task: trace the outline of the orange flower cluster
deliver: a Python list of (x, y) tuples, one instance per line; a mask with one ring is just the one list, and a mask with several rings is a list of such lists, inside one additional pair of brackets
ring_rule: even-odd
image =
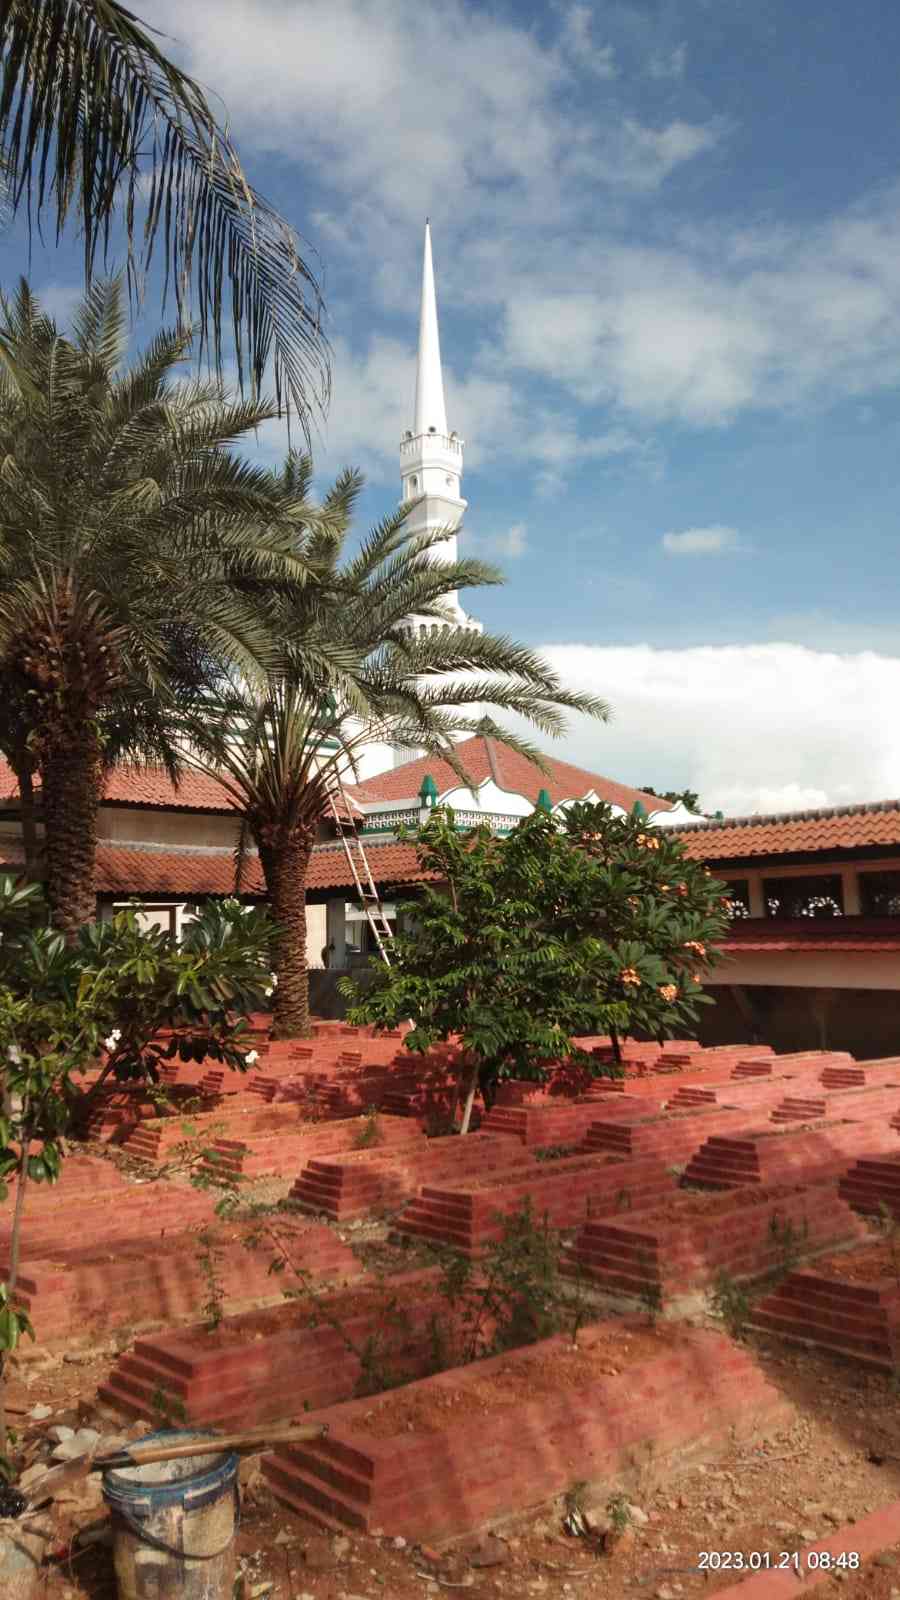
[(662, 998), (667, 1002), (672, 1003), (677, 997), (677, 987), (673, 984), (667, 984), (660, 986), (659, 991)]
[(643, 833), (636, 836), (636, 842), (637, 844), (649, 849), (656, 850), (660, 848), (660, 840), (648, 834)]
[(688, 893), (688, 889), (686, 884), (680, 883), (677, 887), (676, 891), (680, 896), (685, 897)]
[(628, 968), (623, 970), (619, 978), (624, 986), (641, 986), (641, 979), (636, 971), (632, 968)]
[(699, 958), (705, 958), (706, 954), (706, 948), (700, 941), (687, 941), (684, 947), (686, 950), (694, 952)]

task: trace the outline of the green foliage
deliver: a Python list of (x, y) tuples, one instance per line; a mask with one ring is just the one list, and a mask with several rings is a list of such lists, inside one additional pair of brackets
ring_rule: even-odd
[(2, 1283), (0, 1287), (0, 1350), (5, 1354), (11, 1354), (17, 1347), (22, 1337), (26, 1335), (34, 1341), (35, 1337), (33, 1327), (26, 1313), (10, 1300), (8, 1284)]
[(150, 1404), (159, 1427), (166, 1428), (186, 1424), (188, 1420), (187, 1410), (183, 1402), (176, 1397), (165, 1393), (158, 1384), (152, 1393)]
[(426, 884), (405, 908), (414, 924), (394, 940), (390, 968), (377, 964), (372, 985), (362, 992), (350, 977), (339, 981), (352, 1021), (391, 1027), (410, 1017), (414, 1025), (404, 1040), (408, 1050), (423, 1052), (455, 1035), (481, 1074), (543, 1080), (548, 1062), (571, 1060), (595, 1073), (604, 1069), (572, 1043), (575, 1036), (610, 1032), (669, 1037), (689, 1029), (708, 997), (702, 993), (702, 975), (717, 959), (715, 946), (727, 926), (722, 889), (702, 867), (686, 859), (681, 844), (639, 815), (614, 816), (609, 805), (575, 804), (559, 821), (538, 808), (502, 840), (484, 826), (462, 835), (449, 809), (434, 813), (417, 837), (420, 866), (442, 879), (440, 887)]
[(4, 97), (0, 133), (9, 206), (25, 211), (29, 227), (49, 221), (59, 234), (68, 220), (77, 219), (88, 278), (98, 253), (107, 255), (111, 223), (123, 225), (136, 307), (156, 249), (166, 259), (165, 284), (174, 291), (179, 324), (199, 314), (200, 348), (222, 365), (222, 314), (229, 311), (239, 374), (249, 373), (255, 391), (273, 369), (280, 411), (287, 402), (308, 435), (311, 411), (328, 399), (329, 359), (320, 288), (296, 232), (250, 184), (227, 126), (217, 121), (208, 92), (160, 49), (161, 37), (122, 5), (100, 0), (8, 0), (0, 15)]
[(379, 1124), (377, 1108), (373, 1106), (366, 1113), (361, 1127), (354, 1137), (354, 1149), (367, 1149), (375, 1147), (382, 1143), (383, 1137)]
[(644, 785), (639, 785), (641, 792), (665, 800), (675, 806), (682, 805), (689, 811), (700, 816), (704, 815), (697, 792), (687, 789), (680, 791), (659, 791), (652, 787)]
[(547, 1218), (537, 1219), (528, 1197), (516, 1212), (496, 1219), (503, 1225), (500, 1238), (490, 1242), (478, 1262), (451, 1250), (434, 1250), (441, 1267), (440, 1292), (448, 1303), (458, 1344), (457, 1361), (464, 1363), (536, 1341), (567, 1328), (574, 1339), (585, 1313), (579, 1284), (573, 1289), (561, 1276), (559, 1235), (550, 1229)]
[(883, 1201), (879, 1201), (876, 1225), (887, 1243), (891, 1269), (896, 1281), (900, 1285), (900, 1221), (892, 1208)]
[[(305, 917), (301, 889), (317, 827), (328, 815), (336, 778), (354, 772), (362, 749), (374, 737), (395, 748), (415, 746), (448, 763), (463, 783), (469, 781), (457, 743), (459, 735), (486, 733), (541, 765), (544, 759), (529, 741), (485, 717), (483, 707), (517, 714), (543, 733), (554, 735), (564, 730), (564, 709), (605, 719), (609, 709), (597, 696), (568, 691), (540, 654), (504, 636), (476, 633), (459, 624), (456, 594), (503, 581), (495, 568), (473, 558), (451, 563), (439, 558), (446, 529), (417, 534), (407, 525), (408, 505), (387, 517), (352, 554), (348, 551), (353, 511), (363, 485), (359, 473), (343, 473), (319, 507), (312, 502), (310, 460), (291, 455), (281, 474), (273, 474), (270, 493), (292, 524), (298, 561), (316, 581), (279, 586), (265, 594), (266, 617), (281, 647), (263, 681), (235, 671), (213, 717), (204, 708), (190, 726), (198, 764), (215, 775), (246, 820), (246, 832), (256, 845), (273, 911), (285, 931), (272, 950), (278, 981), (274, 1007), (276, 1037), (304, 1033), (308, 1023)], [(423, 636), (408, 627), (413, 614), (442, 624)]]
[(569, 1513), (583, 1514), (586, 1509), (585, 1498), (588, 1485), (587, 1480), (575, 1480), (564, 1493), (564, 1502), (565, 1510)]
[[(13, 1178), (15, 1199), (8, 1276), (0, 1286), (0, 1446), (2, 1450), (2, 1365), (30, 1324), (16, 1304), (15, 1293), (27, 1184), (58, 1181), (72, 1115), (86, 1103), (76, 1080), (107, 1057), (103, 1072), (124, 1081), (145, 1077), (155, 1080), (163, 1056), (200, 1059), (209, 1054), (235, 1068), (247, 1066), (245, 1011), (259, 1007), (268, 976), (269, 923), (261, 913), (244, 916), (228, 906), (211, 909), (192, 926), (181, 947), (168, 935), (140, 930), (134, 912), (123, 911), (110, 923), (86, 926), (71, 944), (50, 926), (41, 890), (0, 874), (0, 1083), (0, 1200), (7, 1199)], [(163, 1047), (154, 1037), (163, 1026), (173, 1029), (172, 1043)]]
[(214, 1332), (219, 1327), (224, 1315), (225, 1292), (221, 1274), (221, 1265), (224, 1255), (221, 1238), (213, 1227), (199, 1230), (197, 1256), (198, 1265), (206, 1286), (206, 1298), (202, 1305), (207, 1331)]
[(653, 1259), (649, 1252), (641, 1251), (638, 1256), (638, 1264), (642, 1272), (646, 1275), (645, 1280), (642, 1284), (639, 1297), (646, 1312), (648, 1321), (651, 1327), (655, 1325), (658, 1317), (662, 1309), (663, 1299), (660, 1285), (652, 1279)]
[(750, 1313), (750, 1301), (746, 1292), (723, 1267), (717, 1274), (713, 1287), (708, 1296), (711, 1312), (723, 1321), (730, 1335), (735, 1339), (743, 1339)]
[(613, 1530), (616, 1535), (621, 1535), (631, 1523), (632, 1516), (627, 1496), (620, 1492), (611, 1495), (607, 1503), (606, 1510)]
[(789, 1218), (782, 1218), (778, 1212), (772, 1214), (769, 1225), (769, 1235), (778, 1253), (778, 1261), (775, 1271), (775, 1277), (784, 1277), (794, 1270), (800, 1258), (803, 1246), (808, 1237), (809, 1231), (808, 1219), (804, 1217), (801, 1228), (797, 1230)]

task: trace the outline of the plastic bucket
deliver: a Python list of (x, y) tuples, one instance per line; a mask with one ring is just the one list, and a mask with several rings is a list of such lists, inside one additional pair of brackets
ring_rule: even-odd
[(147, 1436), (140, 1443), (210, 1441), (209, 1453), (108, 1471), (103, 1474), (102, 1492), (112, 1514), (114, 1561), (120, 1600), (217, 1600), (231, 1600), (235, 1573), (234, 1539), (239, 1501), (237, 1455), (216, 1448), (214, 1436), (199, 1430), (165, 1430)]

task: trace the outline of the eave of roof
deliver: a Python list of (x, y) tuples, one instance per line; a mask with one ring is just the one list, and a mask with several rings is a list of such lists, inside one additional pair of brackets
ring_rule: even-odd
[(682, 842), (688, 857), (710, 863), (749, 862), (758, 857), (822, 856), (900, 847), (900, 799), (860, 804), (736, 818), (715, 819), (672, 827), (669, 831)]

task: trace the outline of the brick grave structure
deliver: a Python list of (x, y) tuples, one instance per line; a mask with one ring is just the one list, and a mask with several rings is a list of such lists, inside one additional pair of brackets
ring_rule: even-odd
[(895, 1372), (900, 1364), (900, 1248), (895, 1241), (879, 1239), (848, 1255), (825, 1259), (813, 1268), (794, 1271), (769, 1295), (752, 1306), (750, 1326), (794, 1344), (816, 1347), (884, 1371)]
[(830, 1175), (839, 1176), (848, 1170), (854, 1159), (866, 1154), (894, 1153), (897, 1149), (898, 1133), (887, 1122), (876, 1119), (873, 1123), (832, 1120), (799, 1127), (773, 1128), (737, 1134), (711, 1136), (689, 1163), (685, 1172), (686, 1182), (702, 1187), (723, 1188), (746, 1183), (769, 1183), (791, 1181), (818, 1181)]
[(868, 1237), (868, 1232), (831, 1183), (811, 1186), (779, 1186), (706, 1193), (683, 1193), (658, 1210), (641, 1210), (634, 1218), (590, 1220), (579, 1234), (563, 1268), (609, 1296), (651, 1302), (673, 1314), (696, 1308), (721, 1271), (738, 1283), (748, 1283), (837, 1247), (855, 1245)]
[[(40, 1345), (51, 1349), (90, 1341), (114, 1331), (197, 1320), (212, 1294), (210, 1274), (203, 1261), (213, 1260), (219, 1314), (282, 1301), (283, 1283), (268, 1271), (268, 1261), (247, 1245), (251, 1224), (218, 1222), (211, 1217), (210, 1197), (180, 1192), (180, 1197), (206, 1200), (203, 1223), (186, 1232), (183, 1221), (169, 1232), (155, 1229), (150, 1217), (143, 1218), (130, 1236), (120, 1220), (117, 1234), (94, 1243), (62, 1248), (28, 1240), (19, 1274), (16, 1299), (30, 1315)], [(363, 1271), (349, 1247), (324, 1225), (283, 1222), (278, 1227), (289, 1242), (292, 1258), (315, 1278), (351, 1280)]]
[(437, 1375), (376, 1399), (359, 1399), (316, 1413), (329, 1427), (328, 1437), (311, 1445), (282, 1448), (263, 1458), (263, 1475), (278, 1500), (322, 1524), (428, 1541), (474, 1532), (488, 1523), (550, 1501), (577, 1480), (630, 1483), (637, 1463), (662, 1474), (672, 1459), (715, 1458), (732, 1439), (782, 1427), (791, 1419), (791, 1407), (765, 1379), (750, 1354), (717, 1333), (662, 1324), (655, 1329), (622, 1322), (582, 1329), (576, 1349), (562, 1336)]
[[(99, 1398), (123, 1415), (157, 1421), (161, 1414), (208, 1426), (242, 1428), (350, 1399), (380, 1373), (393, 1383), (408, 1382), (427, 1373), (434, 1358), (435, 1328), (445, 1343), (449, 1336), (448, 1303), (436, 1293), (437, 1270), (426, 1270), (391, 1279), (383, 1284), (361, 1280), (350, 1288), (316, 1296), (315, 1302), (296, 1301), (267, 1310), (226, 1318), (214, 1329), (196, 1326), (144, 1337), (120, 1358), (107, 1381), (99, 1388)], [(377, 1375), (367, 1370), (362, 1358), (368, 1341), (377, 1341)]]
[(323, 1213), (337, 1222), (360, 1217), (375, 1209), (394, 1208), (404, 1204), (426, 1183), (462, 1183), (471, 1178), (485, 1179), (487, 1175), (534, 1169), (534, 1157), (513, 1138), (485, 1132), (474, 1132), (463, 1138), (457, 1136), (417, 1141), (385, 1151), (376, 1148), (337, 1156), (313, 1158), (303, 1169), (289, 1193), (288, 1203), (312, 1213)]
[(445, 1185), (425, 1184), (395, 1222), (397, 1231), (471, 1255), (502, 1236), (504, 1220), (529, 1202), (537, 1223), (546, 1218), (549, 1226), (557, 1229), (575, 1227), (591, 1215), (637, 1210), (676, 1192), (675, 1179), (658, 1156), (632, 1162), (602, 1155), (565, 1158), (542, 1164), (526, 1174), (516, 1168), (483, 1179)]

